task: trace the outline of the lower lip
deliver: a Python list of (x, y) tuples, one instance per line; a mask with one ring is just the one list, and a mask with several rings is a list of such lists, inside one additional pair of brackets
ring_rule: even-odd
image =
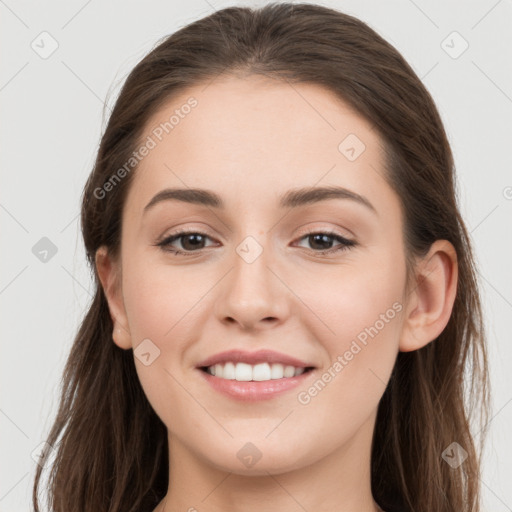
[(271, 399), (298, 386), (314, 372), (314, 370), (307, 371), (297, 376), (286, 378), (263, 381), (241, 381), (218, 378), (198, 368), (198, 370), (213, 389), (230, 397), (243, 401), (255, 401)]

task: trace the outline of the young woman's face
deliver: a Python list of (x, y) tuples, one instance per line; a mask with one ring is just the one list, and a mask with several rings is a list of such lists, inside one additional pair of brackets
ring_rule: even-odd
[[(274, 474), (305, 467), (335, 453), (359, 462), (369, 460), (371, 439), (378, 404), (387, 384), (399, 349), (405, 294), (405, 265), (400, 203), (398, 197), (384, 179), (383, 156), (378, 135), (371, 125), (328, 91), (317, 85), (290, 85), (253, 76), (245, 79), (232, 77), (195, 87), (174, 98), (152, 117), (141, 140), (147, 149), (139, 152), (140, 161), (123, 210), (121, 257), (124, 325), (134, 350), (137, 372), (148, 399), (168, 429), (171, 452), (223, 470), (243, 474)], [(251, 353), (263, 350), (276, 352), (276, 362), (286, 355), (315, 368), (297, 377), (270, 380), (266, 364), (235, 367), (239, 378), (263, 378), (259, 382), (238, 381), (210, 375), (198, 368), (206, 359), (231, 349)], [(169, 196), (151, 201), (165, 189), (182, 189), (181, 200)], [(179, 231), (190, 233), (163, 246), (157, 245)], [(326, 187), (346, 190), (329, 196), (320, 191)], [(214, 194), (219, 202), (204, 200)], [(237, 361), (233, 354), (222, 361)], [(196, 188), (208, 192), (191, 195)], [(187, 254), (173, 254), (174, 248)]]

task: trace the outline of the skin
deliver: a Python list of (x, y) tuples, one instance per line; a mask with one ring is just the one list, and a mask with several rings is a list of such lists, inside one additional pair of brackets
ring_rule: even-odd
[[(457, 281), (456, 254), (450, 242), (438, 240), (423, 260), (416, 260), (414, 289), (407, 291), (400, 199), (384, 179), (380, 138), (369, 123), (329, 91), (314, 84), (291, 85), (255, 76), (242, 78), (230, 76), (186, 90), (163, 107), (148, 122), (143, 139), (193, 95), (199, 104), (139, 163), (123, 209), (120, 261), (112, 260), (104, 246), (97, 251), (96, 264), (114, 323), (113, 341), (123, 349), (134, 349), (146, 338), (160, 349), (160, 355), (147, 367), (135, 356), (136, 373), (151, 404), (168, 429), (171, 487), (155, 511), (309, 511), (372, 512), (380, 510), (372, 497), (370, 482), (370, 451), (378, 404), (388, 382), (399, 351), (417, 350), (435, 339), (445, 327), (452, 311)], [(289, 354), (318, 367), (301, 386), (270, 400), (245, 403), (217, 393), (202, 378), (195, 366), (206, 357), (233, 347), (253, 351), (266, 348)], [(308, 404), (299, 403), (297, 394), (310, 388), (365, 329), (373, 324), (397, 302), (403, 309), (376, 334)], [(293, 209), (280, 209), (277, 199), (290, 188), (334, 185), (345, 187), (369, 199), (377, 213), (350, 199), (331, 199)], [(204, 188), (218, 193), (226, 203), (225, 210), (175, 201), (162, 201), (143, 214), (143, 209), (156, 193), (168, 187)], [(196, 250), (187, 236), (173, 242), (173, 247), (195, 253), (186, 256), (174, 255), (153, 244), (181, 228), (208, 235)], [(322, 249), (341, 245), (331, 237), (323, 247), (307, 236), (304, 229), (319, 233), (332, 231), (358, 244), (328, 255), (318, 254)], [(337, 148), (349, 133), (355, 134), (367, 147), (357, 159), (351, 162)], [(263, 251), (250, 265), (235, 250), (247, 236), (255, 237)], [(261, 452), (261, 459), (250, 468), (241, 463), (236, 453), (249, 441)]]

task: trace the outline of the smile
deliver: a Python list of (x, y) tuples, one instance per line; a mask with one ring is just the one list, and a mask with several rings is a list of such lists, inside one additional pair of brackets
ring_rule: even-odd
[(210, 374), (220, 379), (242, 381), (267, 381), (293, 377), (298, 376), (311, 368), (297, 367), (276, 363), (272, 364), (266, 363), (262, 363), (253, 365), (240, 362), (236, 363), (231, 361), (223, 364), (219, 363), (208, 367), (201, 368)]

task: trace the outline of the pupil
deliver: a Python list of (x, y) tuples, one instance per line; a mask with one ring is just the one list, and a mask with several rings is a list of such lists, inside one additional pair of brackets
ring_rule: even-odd
[[(311, 244), (313, 248), (318, 239), (323, 240), (324, 244), (324, 245), (323, 247), (321, 242), (319, 247), (318, 248), (322, 250), (328, 249), (331, 247), (327, 247), (333, 243), (332, 242), (329, 235), (317, 234), (309, 236), (311, 237), (309, 238), (314, 240), (315, 241)], [(328, 244), (326, 248), (325, 244)]]
[[(192, 234), (185, 237), (184, 236), (184, 240), (182, 243), (183, 247), (187, 250), (197, 248), (200, 243), (204, 240), (200, 240), (202, 239), (202, 235), (198, 234)], [(191, 240), (192, 239), (196, 240), (194, 241), (196, 242), (192, 242), (191, 247), (187, 247), (187, 242)]]

